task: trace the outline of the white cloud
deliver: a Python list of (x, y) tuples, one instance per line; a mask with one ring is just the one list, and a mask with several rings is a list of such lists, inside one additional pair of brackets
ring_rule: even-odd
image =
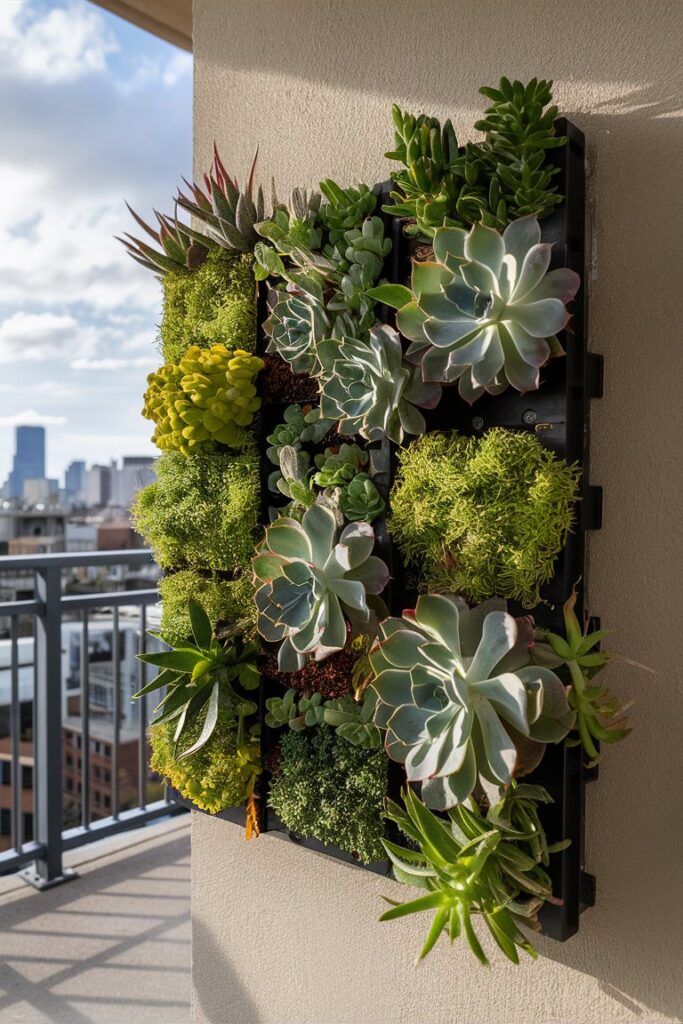
[(162, 81), (165, 86), (170, 87), (174, 86), (181, 78), (192, 73), (193, 63), (192, 54), (182, 51), (177, 51), (170, 59), (166, 65), (162, 75)]
[(138, 357), (133, 359), (117, 358), (99, 358), (92, 359), (82, 358), (72, 361), (71, 365), (73, 369), (80, 370), (114, 370), (127, 369), (133, 367), (139, 367), (150, 366), (153, 361), (151, 357)]
[(0, 417), (0, 427), (9, 427), (29, 425), (41, 425), (45, 426), (54, 425), (64, 425), (67, 421), (66, 417), (42, 414), (32, 410), (26, 410), (13, 415)]
[(107, 64), (107, 56), (118, 49), (117, 42), (108, 30), (101, 15), (89, 7), (75, 3), (47, 9), (31, 6), (23, 0), (4, 0), (0, 6), (0, 74), (49, 83), (72, 82), (86, 75), (105, 71)]
[(97, 332), (93, 326), (84, 324), (69, 314), (56, 314), (51, 312), (31, 313), (19, 310), (0, 322), (0, 363), (11, 363), (19, 360), (38, 361), (63, 358), (77, 353), (84, 357), (95, 351), (97, 343)]

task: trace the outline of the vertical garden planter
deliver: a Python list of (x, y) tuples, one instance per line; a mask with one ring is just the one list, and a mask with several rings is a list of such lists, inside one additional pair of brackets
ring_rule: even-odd
[[(543, 385), (538, 391), (524, 394), (509, 389), (503, 395), (484, 395), (471, 407), (460, 399), (454, 389), (446, 392), (437, 409), (425, 413), (428, 430), (457, 430), (459, 434), (481, 436), (492, 426), (533, 433), (543, 445), (568, 462), (581, 466), (581, 499), (576, 524), (555, 564), (554, 576), (541, 589), (542, 602), (531, 610), (509, 602), (513, 614), (531, 614), (539, 627), (562, 631), (562, 604), (578, 586), (577, 615), (581, 618), (586, 577), (584, 532), (600, 527), (601, 490), (589, 483), (589, 402), (602, 394), (602, 359), (586, 350), (585, 294), (583, 284), (573, 304), (572, 329), (560, 338), (567, 358), (552, 360), (543, 370)], [(549, 870), (560, 905), (545, 904), (540, 914), (544, 934), (564, 941), (577, 931), (580, 912), (594, 903), (594, 877), (584, 871), (584, 787), (597, 771), (584, 768), (585, 756), (581, 748), (549, 744), (540, 766), (525, 780), (543, 786), (555, 802), (542, 808), (542, 819), (550, 843), (571, 839), (569, 847), (551, 857)], [(550, 151), (549, 159), (560, 168), (556, 183), (565, 200), (542, 223), (542, 240), (553, 244), (551, 268), (562, 266), (576, 271), (584, 282), (584, 228), (585, 200), (584, 134), (564, 119), (557, 120), (557, 132), (569, 138), (565, 147)], [(393, 577), (385, 596), (391, 614), (400, 615), (403, 608), (413, 607), (417, 598), (415, 574), (403, 565), (399, 552), (390, 539), (383, 516), (375, 522), (376, 553), (389, 564)], [(386, 273), (389, 280), (408, 285), (415, 245), (404, 235), (400, 219), (386, 217), (392, 233), (393, 249), (387, 260)], [(348, 852), (290, 832), (263, 800), (262, 805), (262, 830), (282, 832), (299, 845), (351, 863), (358, 863)], [(375, 468), (375, 483), (386, 501), (396, 471), (396, 446), (386, 440), (370, 446)], [(269, 465), (265, 457), (265, 437), (281, 419), (284, 407), (293, 399), (285, 398), (281, 405), (265, 408), (261, 436), (263, 522), (267, 521)], [(264, 677), (262, 688), (262, 741), (266, 762), (274, 750), (279, 732), (265, 723), (265, 699), (282, 693), (282, 686)], [(389, 769), (389, 794), (396, 799), (401, 785), (401, 770), (392, 762)], [(382, 875), (391, 873), (388, 860), (364, 866)], [(260, 789), (267, 794), (270, 774), (265, 771)], [(388, 197), (389, 185), (377, 186), (384, 199)], [(260, 308), (264, 316), (265, 298), (262, 288)], [(259, 344), (265, 349), (263, 334)]]

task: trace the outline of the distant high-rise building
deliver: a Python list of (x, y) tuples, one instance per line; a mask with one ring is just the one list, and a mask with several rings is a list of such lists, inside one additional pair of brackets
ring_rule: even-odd
[(57, 479), (45, 478), (32, 479), (32, 478), (24, 480), (23, 497), (27, 504), (32, 505), (39, 503), (48, 503), (53, 504), (57, 503), (59, 496), (59, 483)]
[(111, 497), (112, 477), (112, 467), (104, 465), (93, 465), (87, 473), (87, 493), (86, 498), (87, 504), (91, 507), (103, 508), (109, 503)]
[(45, 478), (45, 428), (40, 426), (18, 426), (15, 430), (15, 452), (12, 470), (9, 477), (9, 498), (23, 498), (25, 481), (31, 479), (38, 479)]
[(86, 464), (84, 461), (72, 461), (66, 469), (65, 474), (65, 499), (68, 504), (76, 504), (86, 502), (87, 479)]

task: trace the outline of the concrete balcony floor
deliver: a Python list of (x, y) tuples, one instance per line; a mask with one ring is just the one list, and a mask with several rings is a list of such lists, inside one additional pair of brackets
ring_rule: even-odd
[(0, 878), (0, 1023), (5, 1024), (125, 1024), (188, 1024), (190, 1017), (190, 815), (183, 815), (71, 852), (64, 861), (79, 872), (76, 879), (40, 894), (15, 877)]

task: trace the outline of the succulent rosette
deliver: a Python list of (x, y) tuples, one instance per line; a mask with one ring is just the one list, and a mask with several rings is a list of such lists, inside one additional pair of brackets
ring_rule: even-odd
[(386, 733), (385, 746), (391, 759), (404, 764), (408, 781), (422, 783), (422, 798), (428, 806), (441, 811), (466, 801), (479, 781), (497, 786), (509, 784), (513, 778), (521, 736), (542, 743), (562, 741), (575, 721), (562, 682), (552, 669), (530, 664), (529, 650), (534, 636), (530, 619), (516, 619), (505, 611), (505, 602), (493, 600), (471, 609), (459, 598), (423, 594), (413, 612), (404, 612), (403, 619), (389, 618), (381, 625), (382, 639), (369, 657), (372, 674), (370, 686), (376, 697), (374, 721)]
[(401, 443), (405, 433), (416, 435), (424, 433), (426, 426), (424, 417), (417, 407), (434, 408), (442, 395), (440, 384), (422, 382), (418, 368), (404, 363), (401, 343), (397, 332), (383, 323), (370, 329), (368, 342), (348, 337), (338, 340), (326, 339), (316, 347), (320, 368), (320, 407), (311, 415), (338, 422), (340, 433), (351, 435), (358, 434), (370, 441), (378, 440), (385, 436), (396, 443)]
[(374, 531), (368, 522), (353, 523), (344, 529), (338, 539), (335, 517), (331, 509), (315, 504), (305, 512), (300, 523), (290, 517), (281, 517), (269, 526), (253, 560), (259, 633), (267, 642), (279, 643), (278, 666), (281, 671), (295, 671), (304, 667), (307, 655), (318, 661), (344, 648), (347, 640), (347, 618), (367, 628), (373, 616), (366, 597), (380, 594), (388, 582), (389, 572), (384, 562), (373, 554)]
[(269, 317), (264, 324), (264, 330), (269, 339), (267, 352), (277, 354), (287, 361), (294, 373), (310, 373), (316, 368), (316, 343), (331, 332), (331, 326), (322, 302), (309, 293), (285, 291), (276, 293)]
[(581, 280), (574, 271), (564, 268), (548, 271), (552, 246), (541, 242), (541, 229), (535, 217), (527, 216), (512, 222), (503, 233), (477, 223), (470, 231), (457, 227), (438, 228), (434, 235), (434, 261), (414, 263), (411, 289), (400, 289), (405, 300), (398, 310), (397, 325), (401, 333), (412, 342), (406, 357), (420, 363), (423, 380), (451, 383), (458, 380), (460, 396), (471, 403), (485, 392), (496, 394), (511, 386), (523, 393), (539, 387), (539, 370), (552, 356), (564, 354), (556, 335), (570, 320), (566, 305), (576, 294)]

